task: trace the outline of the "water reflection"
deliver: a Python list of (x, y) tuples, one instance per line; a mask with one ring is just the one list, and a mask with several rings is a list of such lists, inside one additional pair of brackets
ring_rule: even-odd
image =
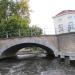
[(48, 75), (52, 75), (52, 70), (54, 74), (55, 71), (57, 74), (59, 73), (59, 75), (61, 74), (58, 72), (61, 71), (62, 74), (61, 75), (75, 75), (75, 70), (74, 72), (75, 68), (75, 67), (70, 65), (66, 65), (64, 61), (63, 62), (59, 62), (57, 58), (56, 58), (52, 60), (44, 58), (40, 58), (36, 57), (38, 58), (33, 57), (35, 58), (21, 59), (11, 59), (1, 60), (0, 63), (0, 75), (45, 75), (46, 72), (47, 74)]

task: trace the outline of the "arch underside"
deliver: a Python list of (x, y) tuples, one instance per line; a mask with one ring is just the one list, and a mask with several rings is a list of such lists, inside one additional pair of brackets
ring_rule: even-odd
[(55, 56), (53, 50), (50, 48), (46, 46), (40, 44), (32, 43), (20, 43), (22, 44), (18, 44), (11, 47), (5, 50), (2, 54), (3, 57), (10, 57), (16, 55), (16, 54), (20, 49), (28, 47), (39, 47), (47, 51), (47, 55), (54, 57)]

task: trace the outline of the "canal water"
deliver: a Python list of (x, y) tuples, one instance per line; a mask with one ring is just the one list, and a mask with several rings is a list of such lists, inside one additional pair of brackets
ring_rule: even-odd
[(65, 63), (63, 59), (63, 61), (56, 59), (58, 58), (53, 59), (49, 59), (37, 57), (33, 57), (33, 58), (18, 59), (10, 59), (0, 60), (0, 75), (75, 75), (75, 66), (74, 65), (66, 64)]

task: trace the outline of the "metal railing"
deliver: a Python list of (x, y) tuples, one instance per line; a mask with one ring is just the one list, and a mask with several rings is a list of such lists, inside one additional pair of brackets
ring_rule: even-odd
[(25, 29), (19, 29), (7, 31), (0, 31), (0, 38), (4, 38), (17, 37), (29, 37), (36, 36), (45, 35), (50, 32), (50, 29), (46, 28), (45, 28), (41, 31), (37, 30)]
[(6, 31), (1, 31), (0, 34), (0, 38), (4, 38), (15, 37), (23, 37), (30, 36), (28, 37), (33, 36), (40, 36), (42, 33), (39, 31), (33, 31), (29, 29), (18, 29), (14, 30)]

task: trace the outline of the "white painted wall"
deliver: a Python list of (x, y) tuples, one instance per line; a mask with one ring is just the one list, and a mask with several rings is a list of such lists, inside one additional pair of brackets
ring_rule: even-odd
[[(54, 22), (56, 34), (67, 33), (69, 33), (68, 29), (68, 25), (71, 24), (72, 24), (71, 27), (73, 24), (73, 29), (70, 30), (70, 32), (75, 32), (75, 13), (70, 13), (72, 14), (68, 14), (62, 15), (58, 17), (53, 18), (54, 20)], [(60, 28), (59, 30), (59, 25), (62, 25), (63, 27), (63, 31), (60, 31), (59, 33)], [(70, 24), (70, 22), (71, 22), (71, 23)]]

